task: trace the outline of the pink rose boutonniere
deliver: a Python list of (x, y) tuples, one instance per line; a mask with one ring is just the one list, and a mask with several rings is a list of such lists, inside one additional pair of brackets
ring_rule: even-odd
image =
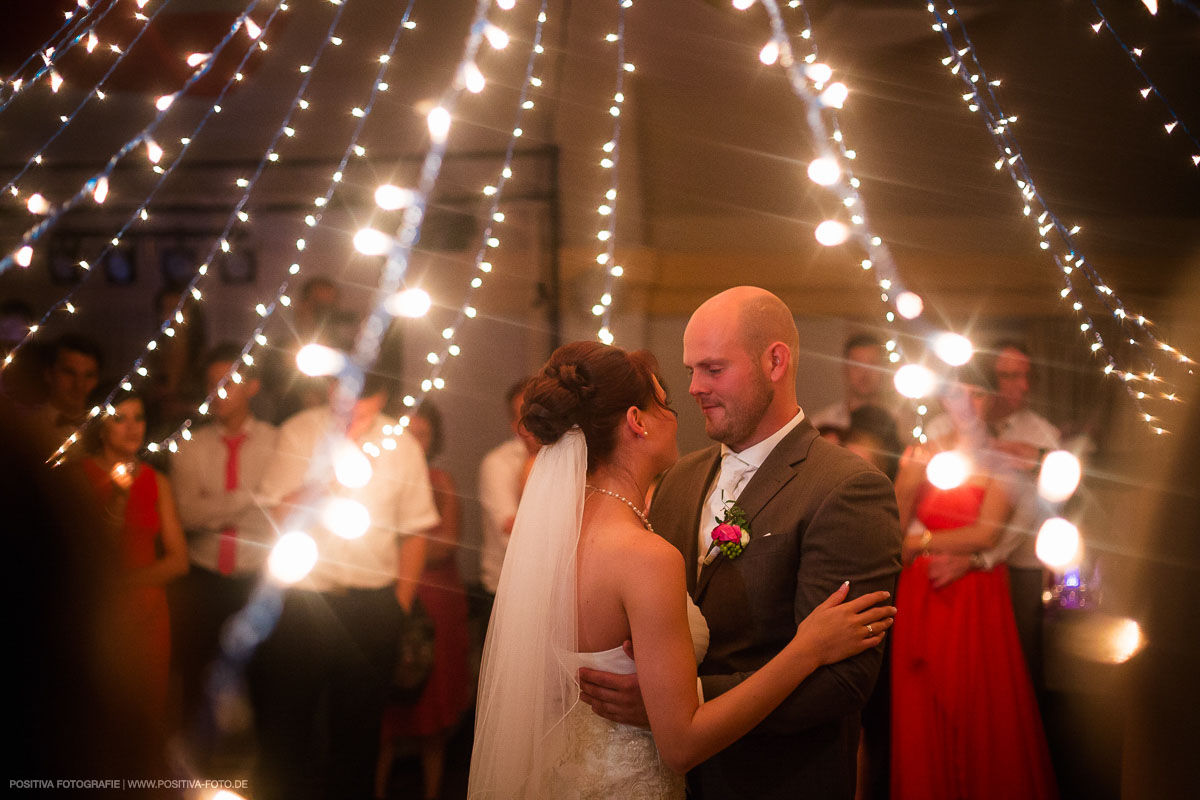
[(739, 507), (733, 499), (724, 502), (725, 510), (722, 518), (714, 518), (718, 525), (711, 532), (712, 544), (703, 558), (704, 564), (710, 564), (717, 557), (717, 551), (724, 553), (730, 559), (738, 558), (750, 541), (750, 531), (744, 510)]

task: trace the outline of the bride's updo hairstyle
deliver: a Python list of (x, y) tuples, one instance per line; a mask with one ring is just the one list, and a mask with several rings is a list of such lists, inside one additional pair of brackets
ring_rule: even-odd
[(616, 445), (618, 427), (631, 405), (646, 410), (651, 404), (659, 405), (653, 381), (657, 376), (657, 362), (649, 351), (628, 352), (619, 348), (590, 341), (578, 341), (561, 346), (551, 356), (540, 372), (531, 379), (525, 390), (520, 423), (542, 445), (551, 445), (576, 424), (584, 434), (588, 451), (588, 471), (611, 457)]

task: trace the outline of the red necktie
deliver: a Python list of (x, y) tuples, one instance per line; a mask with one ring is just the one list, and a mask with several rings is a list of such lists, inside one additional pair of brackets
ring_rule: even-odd
[[(237, 546), (237, 530), (233, 527), (229, 527), (222, 530), (219, 546), (218, 559), (218, 571), (223, 575), (229, 575), (233, 573), (235, 567)], [(225, 490), (230, 491), (238, 489), (238, 452), (246, 437), (245, 433), (222, 437), (228, 451), (225, 474)]]

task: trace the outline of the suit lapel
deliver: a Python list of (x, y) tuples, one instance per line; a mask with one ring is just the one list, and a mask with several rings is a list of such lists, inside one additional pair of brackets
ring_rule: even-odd
[[(788, 483), (795, 478), (796, 472), (791, 468), (805, 459), (812, 442), (819, 434), (806, 418), (799, 423), (771, 452), (738, 497), (736, 503), (745, 513), (751, 536), (749, 547), (753, 546), (754, 539), (763, 533), (756, 530), (754, 522), (757, 516), (771, 499)], [(700, 573), (694, 596), (698, 604), (713, 576), (727, 559), (719, 549), (713, 562), (704, 566)], [(701, 507), (705, 503), (702, 496)]]
[(693, 601), (698, 603), (697, 568), (699, 556), (699, 544), (698, 539), (702, 517), (706, 512), (706, 501), (709, 487), (715, 478), (720, 466), (720, 447), (714, 447), (711, 454), (701, 464), (698, 472), (702, 479), (698, 481), (701, 487), (698, 500), (692, 505), (689, 524), (685, 530), (681, 550), (684, 554), (689, 595), (693, 596)]

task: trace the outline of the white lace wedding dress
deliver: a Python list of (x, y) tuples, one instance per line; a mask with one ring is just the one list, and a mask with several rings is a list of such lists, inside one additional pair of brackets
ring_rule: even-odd
[[(578, 702), (563, 722), (566, 745), (544, 783), (550, 797), (565, 800), (598, 800), (610, 798), (628, 798), (632, 800), (682, 800), (685, 795), (684, 778), (668, 769), (661, 760), (651, 732), (643, 728), (611, 722), (595, 714), (586, 703)], [(585, 667), (618, 674), (633, 674), (636, 670), (635, 664), (619, 646), (602, 652), (566, 654), (563, 659), (572, 671)], [(687, 600), (688, 621), (697, 664), (703, 659), (708, 647), (709, 631), (704, 618), (689, 596)]]

